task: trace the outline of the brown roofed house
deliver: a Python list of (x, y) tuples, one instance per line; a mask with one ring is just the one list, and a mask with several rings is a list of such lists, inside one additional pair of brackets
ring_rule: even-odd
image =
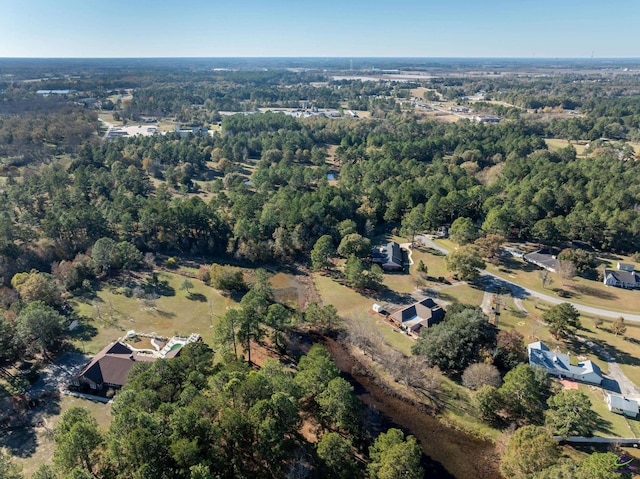
[(425, 299), (392, 313), (390, 317), (393, 321), (409, 332), (417, 335), (423, 327), (430, 327), (441, 321), (445, 317), (445, 312), (432, 298), (425, 298)]
[(130, 370), (136, 362), (153, 362), (156, 358), (151, 355), (141, 354), (132, 350), (127, 344), (117, 341), (110, 344), (98, 353), (84, 369), (73, 379), (72, 383), (76, 386), (86, 385), (93, 390), (102, 390), (105, 386), (120, 389), (125, 383)]

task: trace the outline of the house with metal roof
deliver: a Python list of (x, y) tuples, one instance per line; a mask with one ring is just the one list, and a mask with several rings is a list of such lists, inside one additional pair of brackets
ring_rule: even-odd
[(525, 262), (526, 261), (536, 265), (548, 270), (552, 272), (557, 272), (560, 263), (556, 256), (551, 254), (548, 250), (543, 249), (524, 255)]
[(412, 334), (419, 334), (423, 327), (430, 327), (438, 323), (444, 319), (445, 311), (431, 298), (425, 298), (423, 300), (394, 312), (390, 316), (391, 320), (403, 329)]
[(540, 341), (528, 345), (528, 355), (530, 365), (543, 368), (550, 374), (555, 376), (577, 380), (587, 383), (600, 385), (602, 381), (602, 374), (600, 369), (596, 364), (589, 360), (581, 362), (576, 365), (571, 365), (569, 355), (550, 351), (548, 347)]
[(379, 246), (372, 249), (372, 261), (378, 264), (386, 271), (396, 271), (403, 270), (404, 264), (400, 245), (396, 242), (390, 242)]
[(630, 417), (634, 418), (638, 415), (639, 411), (638, 402), (620, 395), (610, 393), (606, 393), (605, 400), (610, 411)]

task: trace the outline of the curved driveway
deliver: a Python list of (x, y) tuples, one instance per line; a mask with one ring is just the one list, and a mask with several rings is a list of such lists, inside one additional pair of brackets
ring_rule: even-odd
[[(592, 307), (569, 301), (545, 294), (519, 285), (482, 269), (480, 273), (483, 278), (488, 290), (492, 290), (499, 287), (508, 287), (515, 298), (523, 299), (530, 296), (535, 297), (552, 304), (568, 303), (572, 305), (579, 311), (586, 313), (609, 318), (617, 318), (622, 316), (626, 320), (636, 322), (640, 322), (640, 314), (633, 314)], [(424, 235), (417, 235), (418, 240), (428, 247), (435, 249), (445, 254), (450, 251), (437, 244)]]

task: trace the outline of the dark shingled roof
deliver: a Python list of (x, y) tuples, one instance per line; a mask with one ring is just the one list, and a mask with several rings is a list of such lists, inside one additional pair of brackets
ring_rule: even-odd
[(98, 353), (92, 360), (78, 375), (78, 377), (83, 377), (98, 385), (105, 383), (120, 386), (124, 385), (130, 370), (136, 362), (153, 362), (155, 357), (138, 354), (130, 349), (126, 344), (117, 341), (110, 344)]
[(391, 319), (399, 323), (403, 323), (418, 318), (426, 320), (427, 326), (431, 326), (440, 321), (444, 318), (445, 312), (440, 306), (436, 304), (432, 298), (427, 298), (419, 302), (413, 304), (391, 314)]
[(546, 250), (541, 250), (525, 255), (524, 257), (526, 261), (536, 264), (544, 268), (548, 269), (557, 270), (560, 262), (551, 254)]
[(401, 249), (399, 244), (395, 242), (390, 242), (373, 249), (372, 254), (372, 261), (379, 264), (386, 269), (403, 269), (403, 261)]
[(631, 284), (640, 283), (640, 276), (638, 273), (624, 270), (613, 270), (605, 269), (604, 274), (606, 279), (610, 274), (617, 282)]

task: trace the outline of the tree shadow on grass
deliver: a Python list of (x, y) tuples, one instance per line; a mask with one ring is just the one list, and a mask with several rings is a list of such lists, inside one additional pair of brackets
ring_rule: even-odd
[(176, 314), (172, 312), (168, 311), (165, 311), (158, 309), (157, 308), (156, 312), (158, 315), (164, 318), (175, 318), (176, 316)]
[(189, 293), (186, 298), (192, 301), (203, 302), (207, 302), (207, 299), (205, 295), (201, 293)]
[(60, 414), (61, 410), (60, 405), (60, 397), (58, 393), (53, 392), (42, 395), (40, 398), (29, 401), (24, 400), (22, 404), (16, 405), (16, 411), (13, 416), (10, 424), (0, 426), (0, 448), (6, 448), (12, 456), (23, 458), (31, 457), (36, 451), (38, 445), (36, 427), (45, 427), (50, 430), (46, 418)]
[(374, 292), (374, 298), (378, 301), (383, 301), (392, 303), (397, 304), (410, 304), (416, 301), (410, 295), (402, 294), (392, 290), (383, 284), (378, 290)]
[(613, 424), (609, 421), (598, 415), (596, 420), (594, 422), (594, 433), (599, 432), (609, 435), (617, 435), (617, 432), (612, 428)]
[(574, 285), (574, 286), (571, 288), (581, 295), (587, 295), (598, 299), (605, 300), (614, 300), (618, 299), (618, 296), (611, 292), (604, 290), (585, 285), (578, 285)]
[(73, 330), (69, 332), (69, 338), (78, 340), (88, 341), (97, 335), (98, 329), (92, 324), (94, 320), (93, 318), (77, 314), (74, 310), (70, 316), (72, 322), (77, 322), (77, 326)]

